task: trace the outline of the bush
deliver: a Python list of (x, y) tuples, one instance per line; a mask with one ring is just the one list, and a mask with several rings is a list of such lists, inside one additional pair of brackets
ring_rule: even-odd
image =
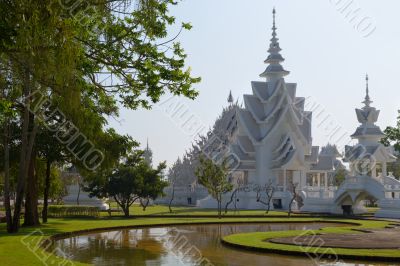
[(48, 206), (48, 217), (54, 217), (52, 218), (63, 217), (98, 217), (99, 215), (99, 208), (97, 207), (89, 206), (59, 205), (52, 205)]

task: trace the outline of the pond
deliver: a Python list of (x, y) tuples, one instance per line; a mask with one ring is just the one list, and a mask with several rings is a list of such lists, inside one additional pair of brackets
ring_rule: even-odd
[[(318, 229), (322, 227), (333, 226), (343, 226), (343, 224), (325, 223), (252, 223), (240, 224), (220, 224), (186, 225), (145, 228), (135, 228), (103, 232), (96, 232), (55, 241), (52, 247), (55, 254), (77, 261), (97, 265), (165, 265), (169, 266), (188, 265), (224, 265), (241, 265), (245, 266), (250, 265), (296, 266), (307, 265), (364, 265), (363, 263), (314, 261), (306, 257), (287, 256), (244, 251), (223, 246), (220, 241), (221, 237), (232, 234), (245, 232)], [(367, 265), (384, 265), (379, 263), (373, 264), (368, 263)]]

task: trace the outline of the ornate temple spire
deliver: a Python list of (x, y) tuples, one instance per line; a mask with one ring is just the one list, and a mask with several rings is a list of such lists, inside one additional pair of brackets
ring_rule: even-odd
[(365, 107), (370, 107), (370, 104), (373, 102), (370, 100), (369, 91), (369, 78), (367, 73), (366, 75), (366, 94), (365, 99), (362, 103), (366, 104), (365, 105)]
[(354, 138), (371, 139), (375, 141), (379, 140), (384, 134), (379, 127), (380, 126), (375, 125), (378, 119), (380, 111), (370, 105), (372, 102), (369, 95), (369, 78), (367, 74), (365, 78), (366, 84), (366, 93), (365, 98), (363, 102), (364, 106), (360, 109), (357, 108), (356, 111), (357, 118), (360, 123), (360, 125), (357, 129), (355, 133), (350, 137)]
[(278, 40), (276, 30), (275, 16), (276, 12), (274, 7), (272, 14), (273, 14), (273, 18), (272, 37), (270, 41), (270, 45), (268, 50), (269, 54), (268, 58), (264, 61), (264, 63), (269, 64), (265, 71), (261, 74), (260, 73), (260, 77), (264, 77), (268, 79), (275, 78), (280, 78), (289, 74), (291, 72), (284, 70), (284, 69), (280, 63), (284, 61), (284, 59), (280, 53), (281, 49)]
[(233, 104), (234, 100), (231, 92), (231, 90), (227, 99), (227, 100), (229, 104)]
[(152, 155), (153, 155), (152, 151), (149, 146), (148, 139), (147, 137), (147, 141), (146, 148), (144, 151), (143, 158), (144, 156), (144, 161), (150, 165), (151, 167), (152, 163)]

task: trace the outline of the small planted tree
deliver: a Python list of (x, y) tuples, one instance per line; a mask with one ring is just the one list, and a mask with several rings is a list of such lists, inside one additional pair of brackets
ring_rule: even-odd
[(289, 189), (292, 194), (291, 200), (290, 200), (288, 208), (288, 215), (290, 218), (292, 211), (292, 207), (293, 203), (296, 199), (298, 195), (296, 190), (298, 183), (294, 183), (292, 180), (290, 183), (289, 181)]
[(233, 186), (227, 179), (229, 171), (228, 166), (228, 162), (224, 159), (221, 164), (215, 164), (211, 159), (205, 158), (202, 154), (199, 158), (199, 165), (196, 170), (195, 173), (198, 178), (198, 182), (206, 188), (210, 194), (217, 202), (218, 213), (218, 217), (221, 218), (222, 210), (222, 195), (233, 190)]
[(172, 213), (172, 203), (175, 197), (175, 184), (174, 180), (170, 180), (170, 185), (172, 189), (171, 197), (169, 202), (168, 209), (169, 207), (169, 212)]
[(236, 200), (237, 198), (237, 192), (238, 192), (240, 188), (239, 187), (235, 187), (237, 188), (234, 188), (231, 194), (230, 200), (226, 203), (225, 208), (225, 215), (228, 211), (228, 208), (230, 204), (234, 203), (234, 212), (238, 211), (237, 210)]
[(121, 166), (110, 176), (105, 188), (108, 193), (122, 209), (125, 217), (129, 217), (129, 208), (139, 197), (134, 194), (136, 188), (140, 182), (140, 172), (136, 167), (126, 166)]
[(172, 214), (172, 204), (175, 198), (175, 190), (178, 179), (182, 171), (182, 163), (179, 157), (178, 159), (169, 170), (168, 177), (169, 185), (171, 188), (171, 194), (168, 206), (170, 214), (171, 212)]
[[(275, 191), (275, 186), (274, 186), (272, 181), (270, 180), (265, 186), (261, 188), (261, 187), (256, 188), (256, 201), (266, 206), (267, 207), (266, 212), (268, 214), (270, 210), (272, 198)], [(265, 200), (264, 200), (262, 195), (264, 191), (265, 193)]]
[(231, 193), (231, 195), (230, 200), (226, 203), (225, 208), (225, 215), (228, 211), (228, 207), (233, 203), (234, 205), (234, 211), (236, 214), (237, 208), (237, 203), (238, 199), (237, 197), (238, 193), (242, 188), (243, 184), (243, 180), (239, 179), (237, 179), (237, 181), (236, 185)]
[(163, 190), (169, 183), (161, 178), (163, 178), (162, 173), (166, 166), (166, 162), (161, 162), (155, 170), (147, 163), (147, 167), (141, 167), (141, 174), (142, 178), (141, 178), (139, 186), (135, 190), (136, 195), (139, 197), (141, 206), (144, 212), (149, 204), (150, 200), (154, 200), (158, 197), (163, 195)]
[(121, 159), (120, 163), (106, 172), (101, 173), (103, 176), (91, 182), (86, 190), (89, 191), (91, 196), (95, 196), (99, 198), (103, 198), (108, 197), (113, 198), (123, 211), (125, 217), (130, 217), (129, 209), (136, 200), (140, 200), (142, 206), (145, 211), (151, 199), (155, 199), (160, 195), (162, 195), (163, 190), (167, 183), (166, 181), (162, 180), (162, 172), (166, 166), (165, 162), (159, 164), (159, 166), (154, 170), (144, 159), (142, 150), (134, 150), (126, 157)]

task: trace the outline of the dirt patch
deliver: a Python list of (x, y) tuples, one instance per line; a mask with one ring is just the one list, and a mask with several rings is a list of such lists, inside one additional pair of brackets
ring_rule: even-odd
[(295, 245), (309, 247), (322, 247), (339, 248), (362, 249), (400, 249), (400, 228), (396, 228), (394, 229), (390, 229), (368, 230), (367, 232), (354, 234), (331, 234), (305, 235), (293, 237), (277, 238), (269, 239), (268, 241), (273, 243)]

